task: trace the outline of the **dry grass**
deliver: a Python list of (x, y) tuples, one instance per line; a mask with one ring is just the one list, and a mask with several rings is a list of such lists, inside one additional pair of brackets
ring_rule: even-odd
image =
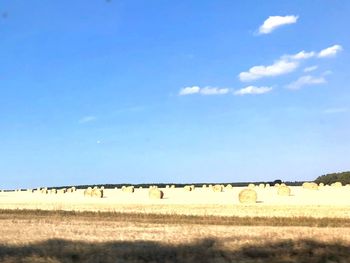
[[(338, 221), (339, 226), (344, 223), (347, 227), (333, 228), (326, 227), (322, 228), (312, 227), (286, 226), (272, 227), (271, 219), (265, 218), (261, 226), (251, 226), (241, 225), (237, 227), (236, 223), (248, 222), (257, 223), (258, 219), (251, 220), (237, 218), (231, 219), (238, 221), (224, 222), (229, 218), (202, 217), (204, 218), (180, 216), (174, 217), (161, 215), (98, 213), (90, 213), (34, 211), (0, 211), (0, 262), (8, 263), (21, 262), (65, 262), (103, 262), (107, 263), (114, 262), (296, 262), (347, 262), (350, 257), (350, 229), (348, 220)], [(283, 223), (292, 222), (308, 222), (308, 218), (293, 220), (288, 219)], [(312, 219), (315, 223), (319, 220)]]

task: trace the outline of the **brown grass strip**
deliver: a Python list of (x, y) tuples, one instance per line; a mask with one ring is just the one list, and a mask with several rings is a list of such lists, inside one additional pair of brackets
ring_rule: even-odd
[(324, 218), (302, 217), (239, 217), (235, 216), (231, 217), (211, 216), (199, 216), (159, 214), (131, 213), (109, 212), (95, 212), (59, 211), (35, 210), (0, 210), (0, 220), (9, 219), (49, 219), (70, 220), (75, 219), (93, 221), (93, 220), (104, 221), (112, 221), (116, 222), (125, 221), (140, 223), (165, 224), (176, 224), (180, 225), (184, 224), (211, 225), (249, 226), (296, 226), (319, 227), (350, 227), (350, 220), (345, 218)]

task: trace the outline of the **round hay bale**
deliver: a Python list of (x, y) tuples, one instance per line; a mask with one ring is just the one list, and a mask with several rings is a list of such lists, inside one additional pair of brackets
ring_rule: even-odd
[(290, 196), (291, 192), (291, 191), (290, 187), (286, 186), (284, 186), (280, 185), (282, 186), (278, 187), (277, 192), (278, 195), (283, 196)]
[(67, 190), (66, 188), (61, 188), (63, 189), (58, 189), (57, 192), (59, 194), (65, 194)]
[(125, 187), (123, 190), (123, 192), (129, 193), (133, 193), (135, 190), (134, 191), (134, 186), (127, 186), (129, 187)]
[(161, 199), (165, 196), (164, 195), (163, 191), (162, 191), (158, 189), (150, 189), (149, 192), (149, 198), (152, 199)]
[(204, 184), (202, 186), (203, 189), (207, 188), (207, 186), (208, 185)]
[(57, 189), (51, 189), (50, 192), (50, 194), (57, 194)]
[(87, 196), (91, 197), (92, 195), (92, 191), (94, 190), (90, 187), (88, 187), (88, 188), (84, 190), (84, 196)]
[(234, 188), (233, 187), (231, 184), (227, 184), (226, 187), (226, 189), (230, 190)]
[(168, 185), (167, 184), (165, 188), (168, 189), (171, 187)]
[(255, 204), (257, 200), (257, 194), (255, 190), (251, 189), (245, 189), (241, 191), (240, 190), (239, 197), (239, 202), (243, 204)]
[(342, 187), (342, 183), (340, 182), (337, 182), (333, 183), (330, 185), (336, 188), (341, 188)]
[(175, 185), (171, 185), (171, 189), (175, 189), (176, 188)]
[(265, 184), (261, 183), (260, 182), (259, 187), (260, 189), (264, 189), (265, 188)]
[(279, 187), (280, 185), (281, 184), (277, 183), (273, 186), (275, 187)]
[(324, 183), (321, 182), (321, 184), (320, 182), (318, 186), (320, 187), (324, 187), (325, 186)]
[(104, 194), (104, 190), (102, 189), (93, 189), (91, 193), (91, 195), (92, 197), (101, 198), (105, 195), (102, 194)]
[(265, 184), (265, 188), (270, 188), (270, 184), (266, 183), (268, 184)]
[(311, 182), (304, 182), (302, 185), (303, 188), (306, 189), (314, 190), (318, 190), (318, 186), (317, 183)]
[(100, 189), (103, 190), (106, 188), (103, 186), (101, 186)]
[(254, 189), (255, 187), (256, 186), (252, 183), (248, 184), (248, 186), (249, 189)]
[(192, 191), (192, 187), (188, 185), (186, 185), (185, 187), (184, 185), (184, 190), (187, 191)]
[(223, 192), (223, 188), (224, 189), (222, 185), (214, 185), (212, 189), (213, 189), (214, 192)]

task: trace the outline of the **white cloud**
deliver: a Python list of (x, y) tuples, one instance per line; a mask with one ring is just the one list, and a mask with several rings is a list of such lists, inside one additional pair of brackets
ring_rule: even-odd
[(284, 59), (280, 59), (275, 62), (271, 65), (266, 66), (262, 65), (256, 66), (251, 67), (248, 72), (241, 72), (239, 75), (240, 80), (245, 82), (255, 80), (264, 77), (269, 77), (276, 76), (292, 72), (293, 71), (299, 66), (298, 62), (294, 61), (289, 61)]
[(323, 111), (325, 113), (330, 114), (341, 113), (348, 112), (349, 110), (349, 109), (344, 107), (342, 108), (330, 108)]
[(304, 70), (304, 72), (310, 72), (314, 71), (319, 67), (316, 65), (308, 67), (307, 66)]
[(259, 33), (262, 34), (268, 34), (275, 30), (275, 29), (284, 25), (292, 24), (297, 22), (298, 18), (298, 16), (290, 15), (286, 16), (269, 16), (259, 28)]
[(221, 95), (229, 93), (229, 89), (227, 88), (208, 87), (201, 88), (197, 86), (193, 86), (191, 87), (187, 87), (180, 90), (179, 95), (189, 95), (193, 94), (210, 95)]
[(81, 124), (82, 124), (95, 121), (97, 120), (97, 117), (93, 116), (86, 116), (82, 118), (79, 120), (80, 125)]
[(228, 88), (224, 88), (208, 87), (204, 87), (206, 88), (201, 88), (200, 90), (200, 94), (207, 95), (215, 95), (226, 94), (230, 91), (229, 90)]
[(300, 52), (293, 55), (286, 55), (281, 58), (289, 59), (298, 60), (311, 58), (311, 57), (315, 56), (315, 52), (311, 51), (312, 52), (307, 52), (303, 50), (304, 51), (300, 51)]
[(303, 86), (310, 85), (317, 85), (326, 83), (326, 81), (324, 77), (315, 77), (308, 75), (307, 76), (303, 76), (301, 77), (297, 80), (293, 82), (286, 86), (286, 88), (293, 90), (297, 90), (302, 88)]
[(342, 51), (342, 46), (338, 45), (333, 45), (333, 46), (326, 48), (322, 50), (318, 53), (318, 57), (321, 58), (327, 57), (331, 57), (335, 56), (338, 52)]
[(179, 95), (187, 95), (199, 93), (200, 89), (201, 88), (197, 86), (193, 86), (191, 87), (186, 87), (180, 90)]
[(249, 86), (238, 90), (233, 93), (236, 95), (244, 95), (261, 94), (267, 93), (273, 90), (272, 89), (271, 87), (263, 87)]

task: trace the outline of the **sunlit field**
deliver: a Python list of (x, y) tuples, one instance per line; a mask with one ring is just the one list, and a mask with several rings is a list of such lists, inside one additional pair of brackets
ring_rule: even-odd
[(244, 187), (223, 188), (223, 192), (215, 192), (211, 189), (198, 187), (191, 191), (187, 191), (183, 188), (160, 188), (165, 193), (162, 199), (149, 199), (149, 189), (135, 189), (133, 193), (115, 189), (104, 189), (102, 198), (84, 196), (84, 190), (79, 189), (71, 193), (55, 194), (25, 191), (0, 193), (0, 215), (1, 231), (0, 262), (347, 262), (350, 255), (350, 187), (323, 187), (317, 190), (307, 189), (300, 187), (290, 187), (292, 193), (288, 196), (277, 195), (277, 187), (261, 188), (255, 185), (254, 189), (258, 197), (256, 203), (250, 204), (239, 203), (238, 194)]
[(257, 202), (253, 204), (245, 205), (240, 204), (238, 198), (239, 192), (247, 187), (234, 187), (231, 189), (225, 189), (221, 192), (215, 192), (211, 189), (207, 188), (196, 187), (194, 191), (185, 191), (184, 188), (169, 189), (161, 189), (164, 193), (163, 199), (150, 199), (148, 195), (149, 189), (135, 189), (133, 193), (125, 192), (120, 189), (105, 189), (103, 198), (86, 197), (80, 189), (72, 193), (59, 194), (51, 194), (33, 193), (25, 191), (19, 192), (6, 192), (0, 193), (0, 208), (5, 209), (33, 209), (56, 210), (124, 212), (199, 215), (236, 216), (261, 216), (266, 217), (279, 216), (288, 217), (301, 216), (350, 218), (350, 187), (345, 186), (340, 188), (328, 187), (324, 187), (317, 190), (305, 189), (301, 187), (290, 187), (291, 191), (290, 196), (278, 196), (276, 187), (260, 188), (256, 186), (253, 190), (257, 192)]

